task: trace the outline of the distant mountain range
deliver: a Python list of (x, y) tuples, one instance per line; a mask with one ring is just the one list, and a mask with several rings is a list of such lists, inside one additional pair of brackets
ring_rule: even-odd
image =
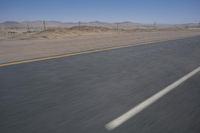
[[(114, 28), (118, 26), (120, 28), (128, 29), (131, 28), (151, 28), (157, 26), (155, 27), (162, 28), (170, 28), (175, 27), (179, 28), (188, 27), (200, 27), (200, 25), (199, 23), (195, 23), (177, 24), (154, 24), (148, 24), (136, 23), (128, 21), (115, 23), (103, 22), (99, 21), (85, 22), (68, 22), (50, 21), (45, 21), (46, 28), (47, 27), (64, 27), (68, 28), (66, 27), (80, 26), (78, 25), (85, 26), (96, 26), (103, 27)], [(43, 27), (43, 21), (39, 20), (37, 21), (25, 21), (21, 22), (13, 21), (7, 21), (0, 23), (0, 27), (9, 28), (24, 28), (28, 27), (33, 28)]]

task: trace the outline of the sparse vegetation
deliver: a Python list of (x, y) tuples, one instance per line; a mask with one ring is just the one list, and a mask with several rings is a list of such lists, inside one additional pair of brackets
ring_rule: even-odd
[(99, 21), (84, 23), (85, 22), (71, 23), (65, 23), (54, 21), (48, 21), (22, 22), (12, 22), (8, 22), (0, 23), (0, 40), (22, 40), (29, 39), (27, 40), (34, 39), (56, 39), (69, 37), (73, 37), (85, 35), (112, 34), (120, 33), (124, 32), (128, 33), (143, 32), (167, 31), (187, 30), (191, 30), (190, 26), (191, 27), (196, 28), (194, 27), (199, 27), (200, 24), (196, 24), (172, 25), (168, 25), (156, 24), (154, 21), (153, 25), (151, 24), (144, 24), (128, 22), (114, 23), (99, 22)]

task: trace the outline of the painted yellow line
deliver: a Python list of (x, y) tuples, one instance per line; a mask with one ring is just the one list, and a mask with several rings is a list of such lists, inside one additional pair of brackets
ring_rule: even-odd
[(30, 59), (19, 61), (10, 62), (2, 64), (0, 64), (0, 67), (4, 67), (14, 65), (29, 63), (34, 62), (48, 60), (60, 58), (73, 56), (77, 55), (86, 54), (98, 52), (108, 51), (111, 50), (123, 48), (132, 47), (140, 45), (149, 44), (154, 43), (167, 41), (172, 40), (182, 39), (186, 37), (184, 37), (180, 38), (182, 37), (175, 39), (162, 40), (158, 40), (146, 42), (141, 42), (133, 45), (129, 44), (131, 45), (119, 46), (113, 47), (103, 48), (90, 50), (84, 51), (73, 53), (64, 54), (60, 55), (55, 55), (47, 57), (43, 57), (34, 59)]

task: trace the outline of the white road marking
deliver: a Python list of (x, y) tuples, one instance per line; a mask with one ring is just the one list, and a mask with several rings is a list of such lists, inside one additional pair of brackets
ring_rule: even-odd
[(117, 118), (106, 124), (105, 127), (108, 130), (112, 130), (116, 128), (128, 120), (133, 117), (152, 104), (165, 95), (171, 91), (184, 82), (188, 79), (193, 76), (197, 73), (200, 72), (200, 65), (199, 67), (192, 71), (176, 81), (165, 88), (152, 96), (136, 106), (131, 109), (127, 112), (123, 114)]

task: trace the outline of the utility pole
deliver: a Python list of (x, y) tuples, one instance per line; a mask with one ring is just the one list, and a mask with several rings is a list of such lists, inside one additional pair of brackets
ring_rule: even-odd
[(46, 23), (47, 22), (43, 21), (43, 30), (46, 31)]
[(79, 20), (78, 25), (79, 30), (80, 30), (81, 22)]
[(28, 23), (27, 26), (27, 32), (30, 32), (30, 27)]
[(116, 23), (117, 27), (117, 33), (119, 30), (119, 23)]
[(153, 24), (154, 29), (158, 28), (157, 27), (157, 23), (155, 21)]

